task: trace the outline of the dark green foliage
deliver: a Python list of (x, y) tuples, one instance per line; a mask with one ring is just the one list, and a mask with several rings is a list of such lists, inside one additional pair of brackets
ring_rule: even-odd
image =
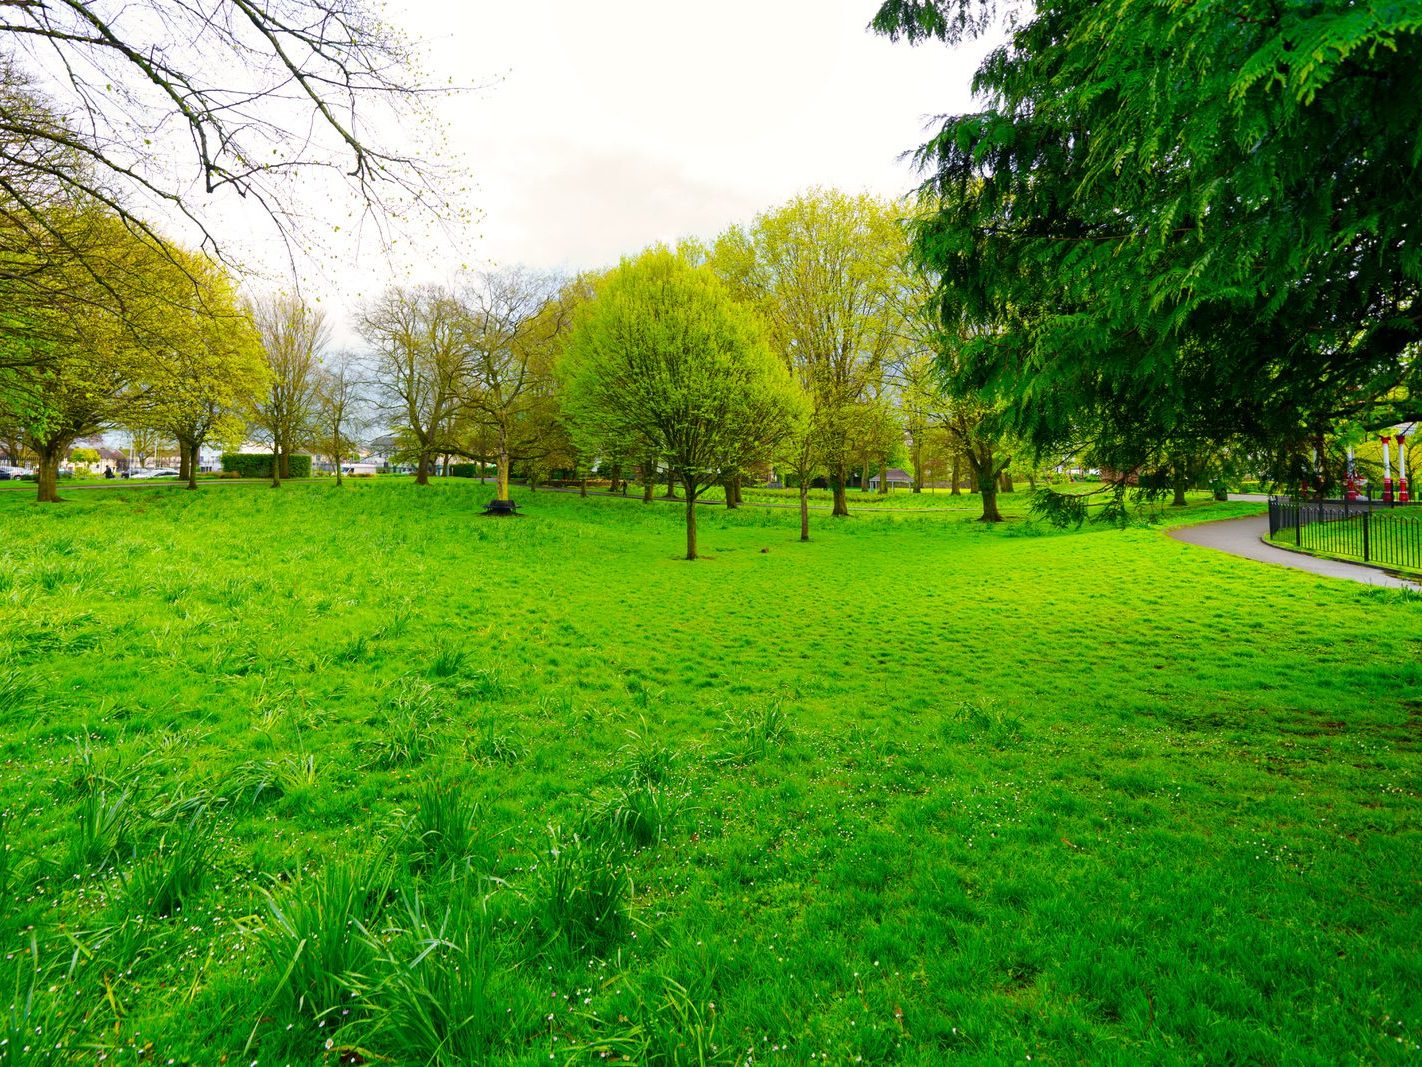
[[(1422, 10), (1415, 4), (1361, 6), (1341, 0), (1307, 4), (1158, 0), (1054, 0), (1018, 13), (1010, 44), (989, 54), (975, 80), (986, 110), (952, 118), (918, 156), (928, 175), (929, 210), (916, 226), (916, 256), (941, 282), (939, 315), (967, 337), (953, 369), (959, 385), (1012, 401), (1019, 428), (1040, 446), (1092, 443), (1101, 463), (1125, 471), (1229, 443), (1278, 453), (1282, 471), (1340, 418), (1397, 418), (1413, 409), (1374, 415), (1372, 406), (1401, 387), (1417, 395), (1413, 348), (1422, 336), (1422, 250), (1413, 232), (1422, 213), (1422, 163), (1415, 131), (1422, 127)], [(972, 0), (889, 0), (874, 21), (881, 33), (952, 40), (974, 32), (985, 5)]]
[(478, 478), (480, 473), (479, 466), (473, 463), (452, 463), (449, 468), (449, 475), (453, 477), (462, 478)]
[[(221, 458), (223, 473), (245, 478), (272, 478), (273, 455), (269, 454), (236, 453), (238, 454), (223, 454)], [(310, 455), (293, 454), (288, 457), (289, 474), (285, 476), (295, 479), (307, 478), (311, 477), (312, 463)]]

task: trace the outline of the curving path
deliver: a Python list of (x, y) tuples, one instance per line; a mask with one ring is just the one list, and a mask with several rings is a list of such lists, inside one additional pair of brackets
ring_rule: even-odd
[(1320, 558), (1274, 546), (1263, 541), (1268, 532), (1268, 515), (1212, 522), (1169, 530), (1169, 536), (1178, 540), (1253, 560), (1310, 572), (1318, 575), (1349, 580), (1371, 585), (1416, 590), (1422, 588), (1417, 582), (1400, 578), (1374, 567)]

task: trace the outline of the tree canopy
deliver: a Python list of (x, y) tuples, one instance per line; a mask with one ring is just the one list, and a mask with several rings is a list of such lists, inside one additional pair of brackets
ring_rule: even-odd
[(1015, 17), (1009, 41), (987, 56), (974, 82), (985, 109), (952, 117), (918, 154), (932, 210), (916, 226), (915, 251), (922, 265), (940, 274), (939, 313), (944, 322), (977, 330), (960, 363), (958, 383), (1010, 401), (1016, 422), (1037, 446), (1090, 442), (1105, 461), (1121, 469), (1202, 442), (1236, 441), (1284, 452), (1383, 398), (1416, 395), (1417, 349), (1422, 336), (1422, 251), (1416, 237), (1422, 197), (1422, 10), (1413, 4), (1284, 3), (1165, 0), (1045, 0), (1033, 9), (969, 0), (887, 0), (872, 25), (892, 37), (953, 41), (980, 32), (993, 14)]
[(737, 303), (710, 269), (694, 267), (666, 248), (655, 248), (624, 262), (601, 282), (593, 299), (579, 308), (562, 367), (567, 396), (565, 407), (591, 452), (600, 440), (644, 442), (641, 450), (666, 462), (685, 487), (687, 512), (687, 560), (697, 559), (695, 508), (699, 493), (725, 476), (768, 456), (789, 431), (794, 402), (787, 370), (767, 345), (755, 315)]

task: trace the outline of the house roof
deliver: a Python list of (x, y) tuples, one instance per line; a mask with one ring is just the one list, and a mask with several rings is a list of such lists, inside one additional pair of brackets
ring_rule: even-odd
[[(886, 473), (888, 481), (897, 481), (912, 482), (912, 476), (902, 469), (896, 468), (889, 468)], [(870, 481), (879, 481), (880, 475), (874, 475)]]

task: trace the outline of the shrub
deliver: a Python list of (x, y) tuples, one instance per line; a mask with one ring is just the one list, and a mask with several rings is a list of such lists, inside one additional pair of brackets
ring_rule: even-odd
[[(270, 478), (272, 474), (273, 455), (265, 453), (229, 453), (222, 456), (223, 477), (231, 477), (235, 473), (236, 477), (255, 478)], [(304, 455), (293, 455), (288, 457), (289, 462), (290, 478), (307, 478), (311, 476), (311, 457)]]
[(472, 463), (455, 463), (450, 466), (449, 470), (450, 476), (462, 478), (474, 478), (479, 476), (478, 468), (476, 464)]

